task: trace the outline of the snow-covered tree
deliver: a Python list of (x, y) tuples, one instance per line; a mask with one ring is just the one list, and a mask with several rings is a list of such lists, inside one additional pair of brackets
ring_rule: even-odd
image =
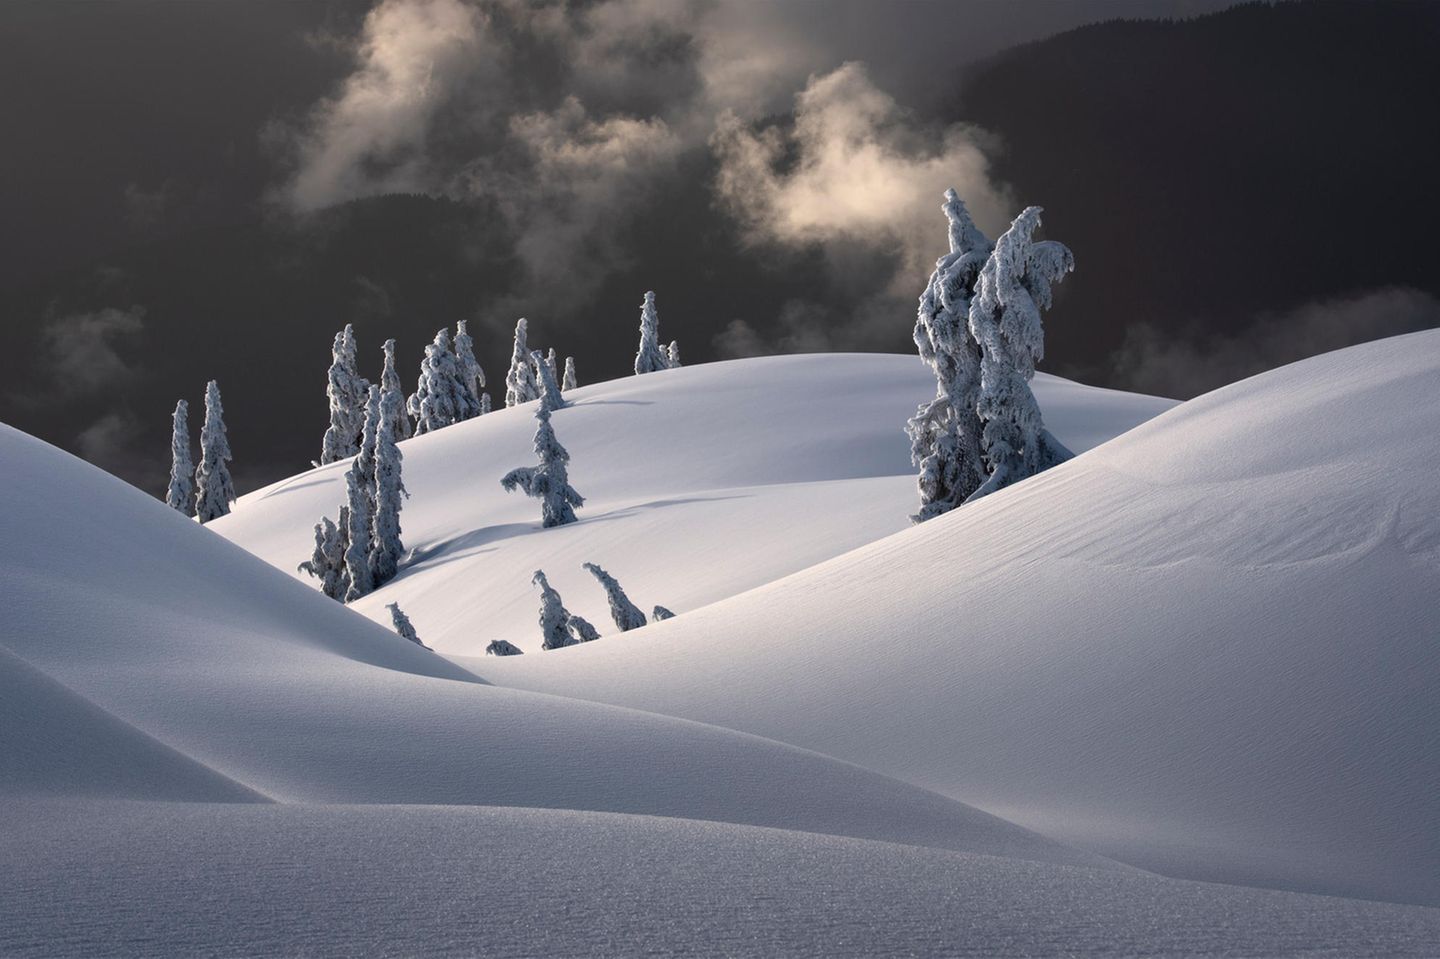
[(541, 589), (541, 603), (539, 619), (542, 635), (542, 649), (550, 650), (576, 644), (576, 639), (572, 637), (568, 629), (570, 615), (563, 605), (560, 594), (551, 587), (543, 571), (537, 570), (532, 578), (532, 583)]
[[(297, 568), (320, 580), (322, 592), (329, 597), (343, 602), (349, 583), (345, 571), (345, 543), (341, 529), (327, 517), (314, 526), (315, 545), (311, 559), (300, 564)], [(342, 521), (348, 521), (348, 517), (342, 513)]]
[(187, 516), (194, 515), (195, 504), (192, 477), (194, 470), (191, 454), (188, 426), (188, 402), (182, 399), (177, 402), (172, 418), (172, 466), (166, 498), (167, 505)]
[(359, 474), (358, 464), (354, 464), (346, 473), (347, 516), (348, 522), (346, 530), (345, 569), (349, 583), (344, 602), (349, 603), (373, 591), (375, 583), (370, 557), (371, 551), (373, 517), (371, 511), (369, 497)]
[(584, 498), (568, 483), (568, 468), (569, 454), (558, 442), (550, 422), (550, 412), (541, 404), (536, 410), (536, 418), (539, 423), (534, 440), (534, 450), (539, 461), (539, 466), (518, 468), (511, 471), (502, 478), (501, 483), (506, 491), (514, 491), (517, 487), (530, 496), (541, 499), (543, 527), (551, 527), (576, 522), (574, 508), (584, 505)]
[(551, 347), (546, 354), (545, 361), (551, 376), (558, 383), (561, 377), (561, 371), (558, 365), (558, 361), (555, 349)]
[(532, 359), (536, 376), (540, 386), (540, 405), (551, 412), (562, 409), (568, 405), (561, 395), (561, 391), (552, 372), (552, 368), (545, 358), (537, 351), (532, 353)]
[(1043, 326), (1040, 312), (1052, 306), (1051, 286), (1075, 268), (1071, 250), (1056, 241), (1033, 241), (1033, 233), (1040, 224), (1041, 207), (1032, 206), (1023, 211), (999, 240), (982, 270), (969, 313), (969, 330), (982, 349), (978, 413), (982, 421), (982, 452), (991, 474), (967, 499), (978, 499), (1068, 459), (1074, 455), (1044, 428), (1041, 412), (1029, 385), (1038, 361), (1043, 358)]
[(653, 610), (651, 618), (652, 622), (659, 622), (670, 618), (674, 618), (676, 614), (667, 608), (662, 606), (656, 605)]
[(356, 364), (357, 349), (352, 325), (347, 324), (343, 330), (336, 334), (332, 348), (332, 364), (329, 369), (327, 390), (330, 412), (330, 425), (323, 438), (320, 464), (325, 465), (354, 456), (358, 450), (363, 423), (365, 399), (369, 384), (359, 375)]
[(492, 401), (489, 392), (482, 392), (480, 396), (480, 415), (489, 414), (492, 410)]
[(201, 460), (196, 472), (196, 515), (202, 523), (227, 514), (236, 498), (228, 465), (232, 457), (223, 420), (223, 410), (218, 383), (212, 380), (207, 384), (204, 422), (201, 431)]
[(479, 414), (479, 403), (464, 384), (459, 360), (453, 350), (448, 328), (442, 328), (426, 348), (417, 391), (411, 402), (415, 405), (417, 435), (443, 428)]
[(633, 367), (637, 375), (667, 369), (669, 365), (668, 357), (658, 341), (658, 315), (655, 305), (655, 294), (651, 291), (647, 291), (642, 302), (639, 346)]
[(576, 377), (574, 358), (568, 355), (564, 365), (563, 380), (561, 386), (562, 391), (568, 391), (577, 388), (578, 383)]
[(666, 351), (668, 367), (673, 369), (682, 367), (678, 345), (678, 341), (672, 340), (669, 345)]
[(382, 393), (394, 392), (401, 397), (401, 402), (396, 405), (394, 414), (395, 420), (392, 427), (396, 441), (407, 439), (412, 435), (412, 426), (410, 418), (405, 408), (403, 386), (396, 369), (395, 353), (396, 342), (393, 338), (384, 343), (384, 365), (380, 384)]
[(375, 446), (374, 513), (372, 527), (370, 567), (377, 587), (387, 582), (395, 576), (404, 553), (399, 518), (403, 497), (407, 495), (402, 479), (402, 453), (398, 447), (398, 438), (395, 434), (396, 414), (401, 401), (399, 389), (383, 392), (380, 403), (378, 433)]
[(586, 563), (582, 566), (599, 581), (606, 593), (612, 617), (618, 629), (622, 632), (645, 626), (647, 621), (644, 614), (627, 596), (616, 579), (594, 563)]
[(376, 453), (380, 420), (380, 387), (371, 384), (368, 390), (361, 444), (352, 468), (358, 471), (358, 478), (361, 490), (367, 500), (368, 508), (373, 516), (375, 508)]
[(506, 376), (506, 406), (511, 407), (534, 400), (539, 398), (539, 390), (528, 345), (527, 319), (519, 318), (515, 330), (511, 364)]
[(600, 635), (593, 625), (577, 614), (571, 613), (567, 621), (567, 628), (576, 643), (581, 643), (593, 641), (599, 639)]
[(981, 454), (981, 424), (977, 411), (980, 382), (981, 349), (969, 332), (968, 319), (974, 286), (993, 246), (974, 224), (955, 190), (947, 190), (942, 208), (948, 220), (949, 253), (939, 259), (919, 303), (914, 339), (921, 357), (933, 370), (937, 382), (936, 397), (920, 407), (907, 424), (913, 464), (919, 468), (920, 509), (911, 519), (917, 523), (956, 508), (986, 480), (987, 468)]
[(504, 656), (519, 655), (523, 654), (523, 650), (508, 641), (497, 639), (488, 644), (485, 650), (486, 655)]
[(420, 639), (407, 615), (400, 608), (397, 601), (386, 606), (391, 614), (393, 627), (396, 633), (403, 638), (423, 648), (428, 648)]
[(468, 322), (460, 319), (457, 323), (454, 347), (460, 374), (460, 379), (464, 403), (460, 420), (468, 419), (481, 414), (481, 393), (487, 382), (483, 369), (475, 358), (473, 341), (468, 332)]

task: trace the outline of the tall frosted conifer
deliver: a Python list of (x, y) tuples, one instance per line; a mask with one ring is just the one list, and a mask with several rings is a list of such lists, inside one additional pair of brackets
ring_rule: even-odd
[(375, 586), (383, 585), (396, 575), (399, 562), (404, 554), (399, 517), (403, 497), (407, 495), (401, 476), (403, 455), (397, 444), (399, 439), (395, 434), (395, 413), (401, 402), (400, 390), (395, 389), (383, 392), (380, 400), (379, 423), (375, 449), (374, 512), (372, 527), (370, 566)]
[(188, 426), (188, 402), (182, 399), (177, 402), (172, 419), (172, 465), (166, 499), (167, 505), (187, 516), (193, 516), (195, 508), (192, 477), (194, 470), (191, 454)]
[(366, 413), (360, 448), (355, 459), (354, 464), (362, 490), (366, 495), (372, 514), (375, 505), (376, 449), (380, 420), (380, 387), (371, 384), (368, 390), (365, 409)]
[(461, 406), (459, 419), (464, 420), (481, 415), (481, 393), (487, 382), (483, 369), (475, 358), (473, 341), (468, 332), (468, 322), (460, 319), (457, 324), (454, 346), (459, 371), (461, 390)]
[(478, 399), (471, 400), (471, 395), (463, 383), (461, 366), (453, 350), (448, 328), (441, 328), (426, 350), (415, 400), (417, 410), (416, 435), (443, 428), (479, 413)]
[(1033, 241), (1033, 233), (1040, 224), (1041, 207), (1031, 206), (1021, 213), (998, 242), (982, 271), (969, 312), (969, 329), (982, 351), (978, 412), (983, 424), (981, 449), (990, 469), (990, 476), (968, 499), (975, 500), (1035, 474), (1073, 456), (1044, 426), (1041, 412), (1029, 385), (1037, 364), (1043, 357), (1043, 328), (1041, 312), (1052, 305), (1051, 286), (1075, 268), (1071, 250), (1056, 241)]
[(576, 372), (574, 358), (567, 356), (564, 366), (563, 381), (561, 387), (562, 391), (568, 391), (577, 388), (578, 384), (576, 376)]
[(349, 603), (373, 591), (375, 584), (370, 559), (372, 535), (371, 531), (373, 519), (368, 491), (363, 486), (357, 462), (346, 472), (347, 516), (347, 542), (345, 552), (345, 569), (349, 582), (344, 601)]
[(531, 353), (537, 379), (540, 385), (540, 398), (541, 406), (551, 412), (564, 408), (568, 404), (562, 397), (560, 388), (557, 384), (550, 365), (538, 351)]
[(949, 253), (939, 259), (919, 303), (913, 337), (920, 355), (936, 375), (935, 398), (920, 406), (907, 425), (913, 463), (919, 470), (920, 509), (911, 519), (917, 523), (956, 508), (986, 480), (987, 472), (981, 453), (981, 424), (977, 411), (980, 382), (981, 351), (967, 324), (974, 286), (993, 247), (970, 218), (963, 203), (953, 189), (946, 191), (942, 209), (948, 220)]
[(672, 340), (667, 348), (666, 352), (668, 367), (672, 369), (681, 367), (680, 355), (677, 341)]
[(599, 581), (606, 593), (612, 617), (618, 629), (622, 632), (645, 626), (647, 622), (645, 615), (628, 597), (616, 579), (603, 569), (594, 563), (586, 563), (582, 566)]
[(536, 467), (525, 467), (512, 470), (502, 478), (501, 483), (506, 492), (520, 489), (530, 496), (541, 500), (543, 526), (547, 528), (576, 522), (574, 508), (584, 505), (584, 498), (568, 483), (568, 468), (569, 454), (559, 443), (552, 428), (550, 411), (540, 404), (535, 412), (538, 425), (533, 446), (540, 464)]
[(506, 406), (511, 407), (534, 400), (539, 398), (539, 390), (528, 345), (528, 335), (527, 320), (521, 317), (516, 324), (511, 364), (506, 376)]
[(202, 523), (227, 514), (236, 498), (228, 466), (232, 456), (223, 419), (223, 410), (218, 383), (212, 380), (207, 384), (204, 422), (201, 433), (201, 460), (196, 472), (196, 515)]
[[(297, 568), (320, 580), (322, 592), (328, 597), (343, 602), (349, 585), (345, 570), (345, 545), (343, 533), (332, 520), (325, 516), (314, 528), (315, 544), (311, 559), (300, 564)], [(342, 512), (342, 520), (348, 519)]]
[(653, 291), (647, 291), (642, 302), (640, 330), (640, 341), (634, 365), (635, 374), (648, 373), (669, 368), (668, 357), (659, 344), (658, 335), (659, 320), (655, 304), (655, 295)]
[(563, 605), (560, 595), (549, 583), (543, 571), (536, 570), (532, 578), (532, 583), (541, 589), (541, 603), (539, 619), (542, 635), (542, 649), (551, 650), (575, 644), (577, 640), (570, 634), (568, 626), (570, 615)]
[(332, 363), (328, 372), (327, 396), (329, 400), (330, 424), (322, 441), (321, 466), (354, 456), (358, 451), (363, 422), (365, 397), (369, 384), (359, 376), (356, 364), (356, 344), (352, 325), (347, 324), (343, 330), (336, 334), (332, 348)]
[(390, 338), (383, 346), (384, 354), (384, 365), (380, 384), (382, 393), (394, 392), (402, 398), (401, 402), (396, 406), (392, 431), (397, 442), (411, 437), (412, 425), (403, 401), (403, 386), (397, 372), (395, 359), (396, 341)]

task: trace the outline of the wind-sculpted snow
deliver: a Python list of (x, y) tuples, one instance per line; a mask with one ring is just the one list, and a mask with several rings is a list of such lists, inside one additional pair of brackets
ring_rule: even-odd
[(66, 803), (56, 807), (16, 804), (0, 828), (0, 952), (7, 956), (458, 956), (525, 957), (653, 956), (814, 957), (940, 956), (1003, 959), (1044, 956), (1089, 957), (1316, 956), (1432, 959), (1440, 934), (1440, 910), (1161, 879), (1144, 873), (1069, 867), (752, 827), (599, 813), (475, 807), (238, 806)]
[(491, 681), (634, 706), (757, 733), (834, 755), (980, 805), (1053, 836), (1168, 874), (1440, 904), (1440, 401), (1440, 331), (1386, 340), (1297, 363), (1198, 398), (1060, 467), (958, 511), (743, 595), (562, 656), (476, 661), (475, 669)]
[[(593, 561), (613, 574), (643, 609), (658, 602), (681, 614), (828, 559), (907, 527), (920, 502), (904, 424), (935, 391), (934, 375), (914, 356), (826, 354), (761, 358), (693, 366), (583, 387), (563, 394), (572, 405), (551, 415), (569, 454), (568, 478), (587, 497), (579, 522), (541, 531), (534, 504), (502, 492), (498, 480), (515, 465), (533, 461), (534, 406), (502, 411), (403, 443), (405, 483), (411, 494), (401, 515), (404, 541), (413, 551), (397, 578), (353, 607), (378, 622), (389, 623), (388, 603), (399, 601), (427, 643), (443, 653), (479, 654), (496, 638), (537, 653), (541, 643), (530, 576), (542, 568), (571, 610), (596, 624), (612, 622), (604, 592), (581, 566)], [(211, 527), (288, 573), (313, 552), (313, 525), (345, 499), (342, 467), (308, 472), (243, 498), (232, 515)], [(1071, 450), (1086, 450), (1173, 406), (1171, 401), (1103, 390), (1040, 374), (1033, 383), (1049, 426)]]
[(294, 581), (139, 491), (41, 442), (0, 426), (0, 457), (7, 481), (0, 504), (0, 599), (7, 646), (19, 657), (2, 662), (4, 794), (253, 800), (251, 789), (280, 802), (487, 804), (604, 810), (736, 822), (1073, 863), (1101, 862), (952, 800), (826, 757), (740, 733), (626, 709), (485, 686), (467, 671)]

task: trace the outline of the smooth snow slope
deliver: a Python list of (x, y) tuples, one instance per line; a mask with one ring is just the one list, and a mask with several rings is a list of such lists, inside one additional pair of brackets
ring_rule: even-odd
[[(6, 643), (18, 656), (0, 661), (7, 703), (0, 712), (38, 710), (0, 737), (0, 767), (14, 783), (0, 794), (255, 799), (224, 776), (284, 802), (489, 804), (608, 810), (729, 821), (1068, 862), (1097, 861), (954, 801), (840, 762), (756, 737), (635, 711), (485, 686), (460, 668), (306, 588), (129, 486), (37, 440), (0, 426), (0, 458), (7, 483), (0, 495), (0, 598)], [(48, 715), (58, 728), (35, 728)]]
[(1198, 398), (1063, 466), (976, 504), (770, 585), (624, 637), (554, 654), (467, 662), (491, 681), (634, 706), (753, 732), (835, 755), (980, 805), (1053, 836), (1171, 874), (1440, 904), (1440, 383), (1440, 331), (1376, 342), (1297, 363)]
[(7, 956), (407, 956), (568, 957), (623, 956), (839, 957), (934, 956), (1003, 959), (1046, 957), (1434, 957), (1440, 944), (1440, 910), (1169, 880), (1138, 872), (1078, 868), (727, 824), (552, 810), (439, 807), (66, 803), (12, 806), (0, 828), (0, 954)]
[[(411, 493), (401, 517), (405, 541), (415, 554), (395, 581), (353, 605), (360, 612), (388, 624), (387, 603), (399, 601), (426, 643), (443, 652), (480, 653), (491, 639), (506, 638), (531, 654), (541, 651), (532, 571), (543, 569), (568, 606), (606, 633), (614, 631), (602, 590), (580, 566), (594, 561), (612, 573), (647, 614), (658, 604), (682, 613), (778, 578), (905, 528), (918, 505), (904, 422), (934, 391), (933, 375), (914, 355), (824, 354), (760, 358), (694, 366), (597, 384), (565, 394), (574, 406), (554, 414), (553, 428), (571, 454), (570, 481), (588, 500), (576, 525), (542, 531), (537, 501), (502, 491), (498, 479), (512, 467), (533, 463), (534, 403), (472, 420), (404, 443), (404, 480)], [(243, 498), (232, 515), (212, 524), (216, 531), (291, 574), (312, 549), (312, 528), (322, 515), (337, 516), (347, 463), (308, 472)], [(1174, 405), (1172, 401), (1097, 389), (1041, 374), (1036, 392), (1053, 431), (1077, 452), (1104, 441)]]

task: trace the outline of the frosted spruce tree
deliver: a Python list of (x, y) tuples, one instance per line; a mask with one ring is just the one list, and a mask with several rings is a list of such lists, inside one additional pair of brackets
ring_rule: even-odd
[(682, 367), (678, 345), (678, 341), (671, 340), (666, 352), (668, 368), (673, 369)]
[(426, 350), (416, 395), (412, 400), (417, 412), (415, 431), (417, 435), (440, 429), (479, 414), (479, 404), (464, 384), (459, 360), (453, 350), (448, 328), (441, 328)]
[(429, 649), (420, 639), (409, 618), (400, 608), (397, 602), (386, 605), (386, 609), (390, 611), (395, 632), (401, 637), (423, 648)]
[(970, 218), (963, 203), (953, 189), (946, 191), (942, 209), (948, 220), (949, 253), (939, 259), (919, 303), (914, 338), (920, 357), (930, 366), (936, 378), (936, 395), (920, 407), (907, 425), (913, 463), (919, 470), (920, 509), (911, 519), (918, 523), (958, 507), (987, 479), (987, 469), (981, 454), (981, 424), (977, 411), (980, 383), (981, 350), (969, 331), (968, 320), (974, 286), (993, 247)]
[(369, 493), (363, 485), (357, 462), (346, 473), (347, 514), (346, 545), (344, 556), (346, 576), (349, 582), (344, 601), (349, 603), (373, 591), (375, 585), (370, 556), (371, 552), (373, 514), (370, 507)]
[(468, 322), (460, 319), (457, 324), (454, 346), (460, 377), (461, 392), (463, 401), (460, 419), (464, 420), (481, 415), (481, 393), (487, 382), (483, 369), (475, 358), (473, 341), (468, 332)]
[(560, 594), (551, 587), (543, 571), (536, 570), (532, 578), (532, 583), (541, 589), (541, 604), (539, 618), (542, 636), (542, 649), (551, 650), (577, 644), (568, 629), (570, 615), (563, 605)]
[(362, 491), (366, 497), (372, 515), (375, 507), (376, 450), (380, 420), (380, 388), (372, 384), (368, 389), (365, 411), (365, 417), (360, 447), (353, 464), (353, 468), (358, 471), (358, 476)]
[(651, 618), (652, 622), (659, 622), (670, 618), (674, 618), (676, 614), (667, 608), (662, 606), (656, 605), (653, 610)]
[(563, 379), (561, 386), (562, 391), (568, 391), (577, 388), (578, 384), (576, 377), (576, 372), (574, 358), (567, 356), (564, 366)]
[(599, 581), (606, 593), (612, 617), (618, 629), (622, 632), (645, 626), (647, 622), (645, 615), (628, 597), (615, 579), (603, 569), (593, 563), (586, 563), (582, 566)]
[(330, 425), (323, 437), (320, 465), (324, 465), (352, 457), (358, 450), (363, 423), (365, 398), (369, 383), (359, 376), (356, 364), (356, 344), (352, 325), (347, 324), (343, 330), (336, 334), (332, 348), (332, 363), (328, 372), (327, 395), (329, 399)]
[(576, 522), (574, 508), (584, 505), (584, 498), (568, 483), (568, 468), (569, 454), (558, 442), (550, 422), (550, 412), (542, 405), (537, 407), (536, 418), (539, 424), (534, 439), (534, 450), (539, 461), (539, 466), (518, 468), (511, 471), (502, 478), (501, 483), (506, 492), (519, 488), (529, 496), (541, 499), (543, 526), (547, 528)]
[(196, 516), (203, 523), (227, 514), (236, 498), (228, 465), (232, 457), (223, 420), (223, 410), (218, 383), (212, 380), (207, 384), (204, 421), (201, 432), (201, 460), (196, 472)]
[[(343, 603), (349, 584), (345, 571), (345, 542), (340, 528), (327, 516), (314, 526), (315, 544), (311, 559), (300, 564), (297, 569), (319, 579), (323, 594)], [(349, 519), (342, 514), (342, 520)]]
[(485, 655), (505, 656), (518, 655), (523, 654), (523, 650), (508, 641), (496, 639), (490, 642), (485, 649)]
[(540, 405), (548, 411), (552, 412), (562, 409), (568, 405), (561, 395), (561, 390), (556, 381), (549, 363), (543, 358), (539, 352), (533, 352), (532, 357), (536, 378), (540, 386)]
[(480, 415), (489, 414), (492, 410), (492, 401), (489, 392), (482, 392), (480, 395)]
[(641, 308), (640, 341), (633, 369), (637, 375), (667, 369), (669, 365), (668, 357), (659, 344), (658, 335), (659, 320), (653, 291), (646, 291)]
[(405, 408), (403, 386), (397, 372), (395, 359), (396, 341), (390, 338), (384, 345), (384, 364), (380, 386), (382, 394), (393, 392), (401, 397), (401, 401), (395, 409), (392, 431), (396, 441), (407, 439), (412, 435), (412, 427), (410, 418)]
[(1021, 213), (1000, 240), (982, 270), (969, 313), (969, 329), (982, 351), (978, 412), (982, 422), (982, 451), (991, 474), (968, 499), (978, 499), (1068, 459), (1074, 455), (1044, 428), (1041, 412), (1029, 385), (1037, 364), (1043, 357), (1043, 326), (1040, 312), (1052, 306), (1051, 286), (1075, 268), (1071, 250), (1056, 241), (1033, 241), (1033, 233), (1040, 224), (1041, 208), (1032, 206)]
[(394, 578), (398, 570), (398, 564), (404, 554), (399, 517), (403, 497), (407, 495), (402, 479), (402, 453), (398, 447), (398, 438), (395, 434), (395, 414), (401, 402), (399, 389), (383, 392), (380, 402), (379, 427), (375, 446), (374, 513), (372, 524), (370, 566), (376, 588)]
[(506, 406), (511, 407), (534, 400), (539, 398), (539, 390), (528, 345), (527, 319), (519, 318), (515, 330), (511, 364), (506, 376)]
[(573, 640), (577, 643), (590, 642), (599, 639), (600, 635), (593, 625), (577, 614), (570, 613), (567, 622), (567, 628)]
[(194, 470), (191, 454), (188, 424), (188, 402), (182, 399), (177, 402), (172, 419), (172, 465), (166, 499), (167, 505), (187, 516), (193, 516), (195, 507), (192, 477)]
[(551, 377), (559, 384), (561, 376), (561, 371), (558, 365), (558, 360), (555, 349), (553, 347), (548, 350), (545, 357), (545, 361), (550, 373)]

